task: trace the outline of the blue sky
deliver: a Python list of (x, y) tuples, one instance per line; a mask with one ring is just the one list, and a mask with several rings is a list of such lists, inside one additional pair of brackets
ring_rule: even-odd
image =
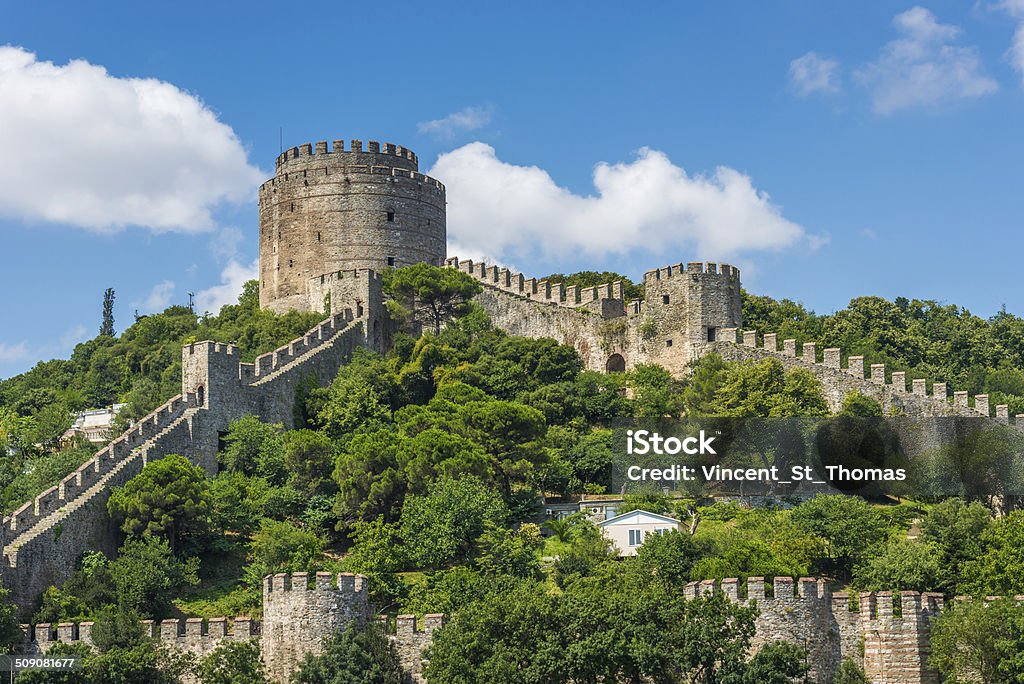
[(230, 299), (256, 260), (256, 184), (270, 175), (282, 128), (285, 146), (338, 137), (391, 141), (415, 149), (422, 165), (448, 185), (450, 254), (489, 257), (532, 274), (611, 268), (637, 278), (645, 269), (686, 260), (728, 261), (742, 267), (744, 284), (752, 292), (796, 299), (825, 313), (859, 295), (908, 296), (957, 303), (987, 317), (1002, 307), (1024, 314), (1024, 294), (1013, 278), (1020, 270), (1024, 192), (1024, 0), (908, 3), (652, 3), (640, 8), (617, 3), (304, 3), (297, 10), (280, 3), (104, 3), (101, 10), (71, 3), (4, 1), (0, 13), (0, 172), (0, 287), (5, 293), (0, 326), (0, 378), (22, 371), (43, 358), (62, 356), (98, 330), (102, 291), (116, 288), (118, 330), (141, 314), (196, 295), (205, 309)]

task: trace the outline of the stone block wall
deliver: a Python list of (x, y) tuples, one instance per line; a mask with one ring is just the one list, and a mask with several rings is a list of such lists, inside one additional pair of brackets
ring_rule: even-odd
[(365, 150), (361, 141), (353, 140), (347, 149), (343, 140), (335, 140), (330, 151), (326, 141), (295, 147), (278, 157), (275, 176), (259, 187), (260, 257), (260, 306), (282, 312), (292, 309), (321, 311), (323, 300), (308, 296), (306, 288), (308, 279), (340, 270), (371, 269), (381, 273), (384, 269), (424, 262), (440, 265), (446, 254), (446, 204), (444, 184), (419, 172), (417, 158), (410, 150), (388, 143), (369, 142)]
[(773, 641), (788, 641), (806, 649), (812, 683), (831, 684), (842, 659), (850, 658), (861, 665), (871, 684), (938, 684), (938, 674), (928, 666), (930, 621), (941, 612), (944, 605), (941, 594), (902, 592), (897, 605), (891, 592), (862, 592), (855, 604), (846, 592), (832, 593), (824, 579), (802, 578), (795, 582), (790, 577), (777, 577), (770, 583), (762, 577), (749, 577), (744, 585), (737, 578), (689, 583), (684, 591), (688, 597), (720, 589), (733, 601), (746, 605), (757, 605), (758, 614), (752, 647), (754, 652)]
[(301, 337), (261, 357), (252, 364), (239, 363), (237, 347), (211, 342), (199, 342), (183, 347), (182, 393), (154, 411), (113, 441), (55, 487), (22, 506), (3, 520), (3, 548), (0, 579), (24, 613), (30, 612), (40, 592), (51, 585), (63, 582), (72, 572), (82, 554), (91, 550), (113, 555), (120, 543), (120, 534), (107, 515), (106, 502), (113, 488), (122, 486), (139, 473), (147, 462), (172, 454), (184, 455), (212, 475), (217, 471), (217, 444), (231, 422), (245, 415), (257, 415), (269, 422), (293, 423), (295, 401), (300, 384), (310, 379), (320, 385), (328, 384), (356, 347), (366, 345), (367, 314), (358, 320), (340, 297), (338, 312)]
[(511, 334), (532, 337), (549, 337), (575, 348), (588, 369), (600, 371), (628, 369), (639, 363), (657, 363), (677, 375), (685, 372), (687, 364), (694, 358), (695, 343), (714, 338), (718, 330), (737, 326), (741, 323), (739, 270), (727, 264), (702, 263), (678, 264), (648, 272), (645, 276), (646, 300), (625, 302), (621, 281), (585, 288), (541, 281), (498, 267), (452, 257), (445, 264), (472, 276), (484, 286), (484, 292), (475, 299), (488, 313), (496, 326)]

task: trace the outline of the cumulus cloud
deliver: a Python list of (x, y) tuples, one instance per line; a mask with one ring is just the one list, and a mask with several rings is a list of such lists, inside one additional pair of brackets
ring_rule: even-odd
[[(501, 161), (491, 146), (476, 141), (440, 156), (430, 173), (446, 182), (449, 203), (448, 226), (450, 242), (471, 253), (485, 253), (499, 257), (506, 262), (522, 257), (584, 255), (594, 258), (644, 247), (652, 252), (694, 250), (703, 258), (720, 258), (746, 251), (783, 248), (806, 239), (804, 228), (782, 217), (781, 208), (753, 186), (749, 177), (729, 167), (719, 167), (712, 176), (694, 176), (672, 163), (664, 153), (644, 147), (632, 162), (596, 165), (593, 174), (595, 194), (583, 196), (558, 185), (545, 170), (534, 166), (518, 166)], [(453, 247), (449, 252), (460, 256)]]
[(1021, 22), (1015, 32), (1009, 48), (1006, 53), (1006, 58), (1015, 69), (1024, 77), (1024, 0), (1004, 0), (996, 4), (997, 8), (1003, 10), (1011, 17)]
[(78, 59), (61, 66), (42, 60), (20, 47), (0, 46), (0, 147), (11, 162), (0, 166), (0, 214), (32, 221), (54, 221), (97, 231), (111, 231), (134, 225), (161, 231), (198, 231), (214, 228), (213, 209), (223, 202), (249, 201), (264, 174), (248, 163), (247, 154), (235, 133), (195, 96), (165, 82), (153, 79), (114, 77), (102, 67)]
[(489, 107), (467, 107), (459, 111), (450, 114), (444, 118), (417, 123), (418, 133), (431, 135), (443, 139), (450, 139), (459, 133), (477, 130), (487, 125), (491, 121), (493, 110)]
[(147, 311), (154, 312), (162, 311), (170, 306), (176, 287), (175, 283), (170, 280), (164, 280), (153, 287), (142, 303), (142, 307)]
[(803, 98), (815, 93), (834, 94), (840, 92), (839, 64), (836, 60), (824, 57), (813, 51), (791, 61), (789, 69), (790, 81), (797, 94)]
[(958, 26), (939, 23), (934, 15), (927, 9), (917, 6), (896, 16), (892, 22), (903, 37), (889, 42), (882, 50), (877, 60), (866, 65), (857, 72), (857, 79), (871, 91), (873, 108), (877, 113), (886, 114), (911, 107), (933, 105), (988, 95), (998, 90), (998, 83), (985, 73), (977, 48), (950, 44), (962, 32)]
[(226, 304), (236, 304), (246, 281), (258, 278), (259, 263), (258, 259), (247, 265), (232, 259), (221, 272), (221, 284), (209, 288), (196, 293), (195, 305), (198, 312), (207, 312), (216, 313)]
[(23, 360), (27, 358), (29, 354), (27, 346), (24, 342), (13, 344), (0, 343), (0, 363), (9, 363)]

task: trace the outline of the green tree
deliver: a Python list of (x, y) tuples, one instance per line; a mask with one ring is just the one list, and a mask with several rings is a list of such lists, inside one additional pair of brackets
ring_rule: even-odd
[(324, 434), (309, 430), (297, 430), (286, 433), (284, 437), (284, 467), (289, 474), (289, 484), (307, 496), (322, 494), (333, 494), (335, 489), (331, 476), (333, 469), (333, 451), (330, 439)]
[(325, 638), (322, 654), (317, 655), (307, 654), (292, 679), (292, 684), (412, 684), (412, 676), (403, 671), (394, 646), (378, 625), (357, 626), (352, 623), (348, 628)]
[(115, 333), (114, 328), (114, 319), (113, 310), (115, 298), (115, 293), (113, 288), (107, 288), (104, 293), (103, 297), (102, 314), (102, 321), (99, 334), (101, 336), (113, 337)]
[(9, 592), (5, 589), (0, 589), (0, 654), (12, 653), (16, 646), (20, 645), (24, 639), (24, 635), (20, 629), (16, 614), (16, 607), (9, 600)]
[(951, 589), (956, 589), (966, 577), (964, 571), (965, 564), (979, 557), (984, 551), (984, 542), (993, 524), (992, 516), (990, 510), (979, 502), (967, 502), (959, 498), (950, 498), (933, 505), (921, 521), (922, 539), (935, 545), (939, 551), (939, 561)]
[(836, 571), (849, 578), (854, 568), (876, 551), (886, 537), (885, 523), (878, 511), (862, 499), (844, 495), (821, 495), (800, 504), (792, 512), (792, 519), (800, 528), (822, 540), (825, 545), (825, 565), (819, 569), (824, 572)]
[(855, 583), (868, 591), (891, 591), (914, 590), (922, 592), (940, 590), (945, 584), (946, 577), (941, 562), (940, 549), (932, 543), (906, 539), (899, 539), (889, 543), (855, 570)]
[(246, 569), (246, 575), (252, 581), (257, 583), (266, 575), (278, 572), (316, 572), (321, 566), (325, 540), (315, 532), (297, 526), (291, 523), (268, 520), (263, 520), (260, 529), (254, 534), (250, 544), (250, 564)]
[(936, 618), (931, 631), (931, 654), (929, 662), (949, 681), (962, 682), (982, 682), (994, 684), (1008, 684), (1024, 680), (1024, 606), (1013, 598), (1002, 598), (992, 601), (978, 600), (959, 602)]
[(806, 681), (804, 678), (809, 669), (804, 650), (791, 642), (777, 641), (766, 645), (757, 652), (749, 662), (738, 666), (742, 674), (726, 678), (727, 682), (739, 684), (796, 684)]
[(695, 563), (706, 551), (702, 544), (694, 539), (691, 535), (675, 530), (662, 535), (649, 535), (632, 562), (643, 572), (659, 580), (677, 586), (682, 585), (691, 579), (691, 571)]
[(199, 662), (197, 669), (197, 676), (200, 684), (271, 684), (261, 660), (259, 643), (253, 640), (238, 642), (227, 642), (219, 646)]
[(433, 266), (424, 262), (389, 272), (385, 275), (384, 290), (407, 310), (411, 311), (415, 320), (430, 326), (435, 335), (440, 333), (442, 325), (456, 316), (466, 312), (469, 300), (482, 291), (482, 287), (474, 278), (456, 269)]
[(509, 511), (499, 493), (473, 476), (456, 479), (443, 478), (432, 485), (425, 496), (413, 495), (407, 498), (403, 507), (399, 525), (399, 534), (406, 547), (409, 559), (417, 568), (442, 568), (453, 562), (471, 557), (475, 543), (489, 525), (502, 526), (508, 521)]
[(843, 416), (864, 417), (882, 417), (884, 412), (881, 404), (876, 400), (862, 394), (858, 391), (854, 391), (846, 394), (843, 402), (838, 414)]
[(122, 487), (113, 490), (107, 504), (109, 513), (125, 533), (136, 537), (148, 534), (160, 535), (167, 539), (173, 550), (179, 541), (197, 537), (207, 530), (209, 509), (208, 486), (204, 471), (179, 455), (170, 455), (162, 459), (147, 464), (139, 475)]
[(861, 667), (857, 662), (850, 658), (844, 658), (837, 671), (834, 684), (871, 684)]
[(120, 549), (117, 558), (109, 564), (109, 573), (115, 588), (119, 605), (124, 609), (142, 614), (144, 617), (159, 620), (168, 616), (172, 608), (172, 597), (181, 589), (198, 584), (198, 561), (194, 559), (184, 563), (173, 555), (169, 544), (165, 539), (148, 535), (138, 539), (128, 539)]
[(240, 472), (246, 475), (257, 475), (274, 484), (282, 485), (287, 471), (285, 465), (284, 440), (281, 433), (283, 426), (279, 424), (270, 424), (260, 421), (257, 416), (247, 415), (231, 423), (224, 439), (226, 448), (220, 455), (220, 460), (229, 471)]
[(997, 521), (982, 535), (983, 553), (974, 559), (964, 562), (962, 580), (959, 588), (969, 594), (979, 596), (993, 595), (1002, 596), (1011, 596), (1024, 594), (1024, 511), (1016, 511)]

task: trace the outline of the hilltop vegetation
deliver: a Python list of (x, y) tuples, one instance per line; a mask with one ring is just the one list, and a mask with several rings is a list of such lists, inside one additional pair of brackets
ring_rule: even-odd
[[(98, 671), (113, 661), (134, 663), (140, 681), (173, 681), (182, 667), (124, 630), (141, 618), (259, 614), (261, 577), (271, 572), (357, 571), (369, 577), (373, 603), (385, 612), (446, 613), (452, 619), (433, 646), (428, 673), (430, 684), (505, 681), (527, 684), (611, 681), (687, 681), (698, 673), (706, 682), (797, 682), (804, 675), (800, 647), (776, 643), (750, 662), (742, 658), (753, 634), (753, 613), (717, 597), (683, 601), (687, 580), (765, 575), (822, 576), (855, 589), (1011, 595), (1024, 593), (1024, 512), (995, 519), (983, 504), (959, 500), (872, 503), (845, 496), (820, 497), (788, 507), (749, 508), (653, 495), (628, 497), (622, 510), (640, 508), (693, 521), (690, 529), (650, 538), (635, 558), (619, 561), (593, 523), (580, 514), (539, 525), (540, 494), (607, 493), (610, 483), (612, 421), (628, 417), (826, 415), (820, 384), (807, 369), (786, 370), (778, 360), (730, 364), (713, 355), (698, 362), (687, 379), (674, 379), (661, 367), (640, 365), (628, 373), (586, 372), (575, 350), (548, 339), (515, 338), (495, 329), (479, 307), (451, 306), (456, 321), (417, 337), (400, 332), (387, 356), (359, 350), (328, 387), (310, 391), (292, 431), (248, 417), (233, 423), (224, 440), (219, 474), (211, 479), (178, 455), (148, 464), (141, 475), (111, 496), (107, 510), (127, 539), (116, 559), (88, 553), (67, 583), (46, 591), (34, 621), (95, 620), (113, 635), (105, 653), (88, 661)], [(23, 431), (77, 392), (128, 399), (142, 382), (155, 383), (140, 406), (177, 392), (178, 345), (194, 336), (238, 342), (249, 359), (308, 329), (316, 318), (259, 312), (251, 285), (238, 305), (202, 321), (179, 308), (139, 321), (120, 337), (86, 343), (71, 361), (51, 362), (0, 385), (8, 447), (27, 465), (6, 482), (31, 489), (89, 450), (41, 453)], [(988, 322), (960, 310), (924, 303), (857, 299), (843, 312), (819, 318), (796, 304), (744, 296), (748, 326), (840, 346), (878, 360), (984, 383), (1016, 377), (1024, 361), (983, 355), (995, 341), (1008, 350), (1024, 345), (1020, 319), (1003, 314)], [(938, 652), (945, 672), (957, 672), (970, 648), (1012, 653), (1024, 640), (1024, 609), (1006, 604), (998, 643), (977, 645), (962, 619), (942, 622)], [(333, 673), (358, 671), (368, 649), (380, 655), (382, 670), (393, 671), (393, 656), (376, 634), (351, 629), (331, 642), (329, 657), (304, 662), (302, 681), (323, 681)], [(238, 652), (230, 657), (250, 681), (259, 681), (258, 654)], [(864, 397), (851, 397), (843, 410), (860, 415), (880, 415), (881, 407)], [(52, 403), (16, 403), (21, 388), (53, 390)], [(943, 331), (935, 341), (922, 340), (935, 326)]]

